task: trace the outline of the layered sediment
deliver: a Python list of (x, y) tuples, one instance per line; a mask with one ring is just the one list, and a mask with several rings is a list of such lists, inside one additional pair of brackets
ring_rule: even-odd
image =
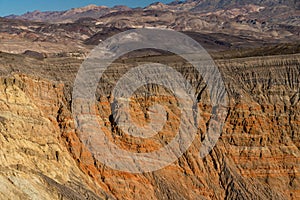
[[(300, 119), (300, 56), (296, 54), (290, 55), (217, 60), (216, 63), (223, 77), (229, 97), (229, 106), (223, 131), (216, 145), (209, 155), (202, 159), (198, 153), (206, 133), (212, 110), (207, 89), (200, 76), (196, 75), (193, 70), (184, 63), (167, 57), (156, 59), (167, 60), (187, 78), (196, 89), (198, 95), (199, 125), (195, 140), (186, 153), (175, 162), (163, 169), (151, 173), (133, 174), (113, 170), (96, 160), (94, 155), (80, 139), (80, 131), (76, 129), (75, 123), (71, 110), (71, 88), (80, 63), (77, 59), (48, 59), (38, 60), (21, 56), (16, 56), (2, 53), (0, 88), (0, 160), (1, 164), (0, 177), (1, 182), (0, 191), (0, 199), (173, 199), (300, 199), (299, 149)], [(148, 97), (137, 92), (132, 98), (129, 113), (136, 124), (143, 126), (149, 122), (149, 107), (155, 103), (162, 105), (168, 114), (167, 122), (162, 131), (154, 137), (147, 139), (135, 138), (124, 133), (113, 121), (111, 106), (113, 101), (110, 92), (114, 84), (126, 71), (127, 62), (113, 64), (119, 70), (108, 70), (104, 79), (100, 81), (98, 91), (97, 118), (107, 136), (121, 148), (131, 152), (147, 152), (157, 150), (172, 140), (176, 133), (180, 122), (180, 113), (176, 99), (169, 91), (155, 86), (140, 89), (156, 95)], [(69, 71), (63, 75), (62, 71)]]

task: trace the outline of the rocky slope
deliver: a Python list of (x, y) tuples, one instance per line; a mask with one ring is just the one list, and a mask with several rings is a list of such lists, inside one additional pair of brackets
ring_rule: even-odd
[[(210, 1), (178, 1), (168, 4), (155, 3), (145, 8), (132, 9), (121, 6), (111, 8), (91, 6), (60, 12), (34, 12), (0, 19), (0, 199), (260, 199), (300, 199), (300, 139), (300, 90), (299, 1)], [(97, 89), (97, 119), (111, 142), (128, 151), (142, 153), (158, 149), (171, 141), (180, 123), (180, 112), (176, 98), (168, 90), (155, 86), (141, 88), (131, 99), (129, 114), (137, 125), (143, 126), (148, 123), (152, 105), (157, 102), (164, 107), (168, 114), (165, 128), (154, 137), (146, 139), (133, 137), (126, 134), (116, 125), (111, 108), (113, 100), (111, 91), (115, 83), (129, 68), (145, 62), (165, 63), (179, 71), (196, 88), (200, 117), (198, 130), (195, 140), (186, 153), (175, 162), (163, 169), (151, 173), (133, 174), (113, 170), (99, 162), (82, 141), (71, 111), (72, 97), (71, 93), (76, 74), (83, 60), (95, 45), (115, 34), (130, 29), (138, 27), (172, 29), (181, 31), (195, 39), (210, 52), (223, 76), (229, 96), (228, 112), (224, 128), (217, 144), (208, 156), (203, 159), (199, 157), (199, 150), (204, 139), (212, 109), (207, 89), (201, 78), (184, 60), (164, 52), (151, 50), (135, 52), (116, 61), (106, 72)]]
[[(32, 21), (57, 22), (71, 22), (81, 18), (88, 17), (96, 19), (101, 17), (109, 13), (113, 13), (125, 11), (157, 10), (160, 11), (185, 12), (192, 12), (199, 13), (214, 12), (220, 10), (229, 10), (233, 9), (242, 8), (249, 6), (255, 7), (263, 9), (268, 8), (280, 8), (286, 12), (299, 9), (300, 4), (299, 1), (289, 0), (281, 1), (283, 0), (257, 0), (253, 1), (249, 0), (230, 0), (226, 1), (222, 0), (189, 0), (185, 1), (174, 1), (168, 4), (164, 4), (160, 2), (157, 2), (143, 8), (131, 8), (124, 6), (116, 6), (111, 8), (104, 6), (89, 5), (85, 7), (79, 8), (75, 8), (65, 11), (52, 11), (42, 12), (37, 10), (32, 12), (28, 12), (22, 15), (13, 15), (7, 16), (7, 18), (14, 19), (24, 19)], [(249, 12), (246, 11), (244, 14)], [(268, 11), (267, 9), (264, 11)]]
[[(86, 52), (87, 45), (94, 45), (114, 33), (133, 28), (152, 28), (171, 29), (186, 32), (199, 33), (206, 36), (199, 37), (202, 41), (209, 37), (212, 39), (208, 43), (212, 42), (219, 45), (215, 47), (217, 49), (242, 48), (252, 40), (250, 47), (282, 43), (289, 43), (292, 41), (299, 41), (299, 36), (300, 32), (299, 25), (299, 16), (300, 14), (298, 1), (258, 1), (204, 1), (192, 1), (174, 2), (166, 5), (161, 3), (152, 4), (144, 8), (136, 8), (134, 9), (122, 6), (118, 6), (111, 8), (100, 6), (91, 5), (83, 8), (75, 8), (70, 10), (58, 12), (41, 12), (37, 11), (19, 16), (8, 16), (4, 18), (0, 18), (1, 23), (0, 25), (1, 51), (8, 51), (12, 53), (20, 53), (29, 50), (37, 49), (40, 51), (53, 53), (55, 49), (62, 51), (64, 47), (69, 47), (64, 51), (75, 52), (77, 48), (79, 52)], [(220, 41), (213, 36), (217, 34), (225, 38)], [(33, 45), (32, 49), (27, 49), (30, 43)], [(240, 41), (234, 43), (237, 37)], [(20, 47), (18, 51), (18, 43)]]
[[(0, 142), (1, 176), (0, 199), (7, 199), (129, 199), (300, 199), (299, 155), (300, 111), (299, 87), (300, 55), (277, 56), (216, 60), (223, 75), (230, 97), (230, 107), (222, 135), (213, 151), (202, 160), (199, 156), (199, 149), (210, 115), (211, 108), (206, 92), (202, 92), (198, 104), (202, 118), (195, 141), (189, 149), (178, 161), (163, 169), (152, 173), (132, 174), (115, 171), (97, 161), (80, 140), (70, 110), (70, 86), (74, 79), (80, 60), (68, 58), (63, 59), (51, 58), (41, 60), (1, 53), (2, 76), (1, 80)], [(142, 112), (153, 101), (164, 106), (171, 116), (163, 133), (164, 137), (147, 140), (135, 139), (126, 135), (115, 126), (111, 117), (110, 99), (105, 95), (100, 98), (98, 107), (100, 124), (104, 126), (113, 141), (125, 149), (136, 152), (157, 148), (174, 137), (173, 129), (178, 125), (178, 111), (176, 111), (176, 102), (170, 94), (162, 93), (169, 98), (146, 99), (138, 94), (132, 104), (133, 116), (137, 123), (144, 124), (147, 120)], [(108, 71), (108, 80), (110, 84), (99, 83), (104, 92), (109, 94), (110, 87), (121, 75), (124, 64), (116, 63), (117, 71)], [(151, 57), (149, 61), (167, 61), (175, 66), (187, 65), (175, 57)], [(202, 81), (188, 71), (182, 71), (186, 78), (195, 83)], [(59, 72), (68, 70), (69, 77)], [(153, 88), (152, 92), (160, 91)], [(127, 64), (131, 65), (130, 59)]]
[(88, 6), (80, 8), (75, 8), (65, 11), (50, 11), (42, 12), (37, 10), (32, 12), (28, 12), (21, 16), (13, 15), (7, 16), (7, 18), (14, 19), (27, 19), (31, 21), (35, 21), (54, 22), (62, 22), (64, 23), (73, 22), (81, 18), (84, 18), (88, 17), (93, 18), (98, 18), (102, 16), (111, 12), (115, 12), (128, 10), (131, 9), (125, 6), (116, 6), (112, 8), (109, 8), (105, 6), (88, 5)]

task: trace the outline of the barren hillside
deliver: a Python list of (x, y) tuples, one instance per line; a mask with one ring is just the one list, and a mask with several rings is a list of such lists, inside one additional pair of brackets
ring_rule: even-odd
[[(125, 6), (106, 7), (93, 5), (64, 11), (30, 12), (20, 16), (12, 15), (0, 18), (0, 199), (47, 199), (51, 200), (74, 199), (202, 199), (212, 200), (231, 199), (270, 199), (295, 200), (300, 199), (300, 26), (299, 1), (290, 0), (262, 1), (235, 0), (230, 1), (186, 0), (167, 4), (155, 3), (143, 8), (129, 8)], [(130, 128), (124, 129), (116, 122), (122, 117), (113, 113), (113, 109), (118, 109), (118, 98), (114, 97), (112, 90), (120, 79), (132, 69), (146, 63), (166, 64), (184, 77), (192, 87), (196, 100), (193, 109), (199, 111), (193, 117), (197, 124), (195, 138), (185, 153), (167, 167), (153, 172), (131, 173), (115, 170), (99, 161), (99, 155), (90, 149), (91, 138), (82, 138), (81, 121), (75, 116), (73, 104), (76, 100), (73, 92), (74, 82), (80, 67), (94, 48), (110, 37), (124, 31), (139, 28), (178, 31), (192, 38), (202, 45), (213, 59), (224, 81), (228, 98), (225, 116), (213, 114), (216, 107), (212, 104), (211, 92), (203, 77), (187, 60), (170, 52), (151, 48), (130, 52), (117, 59), (104, 71), (95, 91), (95, 106), (83, 104), (77, 107), (82, 115), (93, 112), (93, 116), (108, 140), (119, 148), (128, 152), (140, 154), (154, 152), (171, 143), (181, 125), (181, 117), (185, 115), (179, 108), (179, 99), (168, 89), (157, 84), (152, 84), (138, 88), (130, 98), (124, 101), (128, 102), (125, 124), (129, 117), (139, 128), (149, 125), (154, 115), (154, 123), (165, 121), (164, 125), (158, 133), (148, 138), (136, 137), (129, 134)], [(224, 116), (225, 122), (216, 144), (207, 156), (201, 158), (199, 151), (207, 141), (213, 143), (213, 137), (207, 136), (210, 123)], [(89, 125), (91, 120), (88, 115), (83, 121)], [(174, 46), (179, 46), (186, 41), (180, 41)], [(221, 84), (219, 79), (214, 84)], [(156, 109), (155, 104), (161, 105)]]
[[(47, 199), (95, 199), (99, 198), (122, 199), (227, 199), (299, 199), (299, 153), (300, 113), (299, 88), (300, 56), (296, 54), (284, 56), (274, 56), (219, 60), (217, 63), (224, 77), (230, 96), (230, 108), (222, 135), (213, 151), (203, 160), (199, 158), (199, 148), (205, 132), (211, 109), (207, 95), (203, 92), (198, 104), (203, 120), (200, 124), (196, 140), (186, 153), (176, 162), (164, 169), (155, 172), (138, 175), (115, 171), (99, 163), (80, 140), (70, 111), (71, 100), (69, 94), (70, 86), (81, 61), (71, 58), (42, 60), (1, 53), (2, 76), (1, 81), (1, 161), (1, 175), (2, 183), (0, 189), (1, 198), (28, 199), (33, 197)], [(100, 97), (98, 109), (100, 119), (112, 140), (125, 149), (132, 151), (140, 151), (157, 148), (173, 137), (172, 131), (178, 124), (178, 116), (174, 98), (168, 94), (162, 94), (170, 98), (156, 98), (148, 100), (164, 105), (172, 117), (168, 121), (163, 133), (165, 137), (142, 140), (129, 137), (112, 124), (109, 99), (105, 96)], [(145, 123), (143, 112), (148, 105), (143, 103), (145, 99), (137, 93), (131, 109), (135, 110), (133, 115), (137, 123)], [(180, 61), (168, 56), (148, 59), (159, 60), (167, 60), (173, 62), (175, 67), (180, 65)], [(109, 72), (111, 85), (120, 74), (113, 72)], [(192, 81), (198, 80), (186, 70), (183, 74)], [(115, 68), (121, 74), (123, 64), (116, 63)], [(110, 85), (102, 83), (100, 87), (110, 91)], [(158, 92), (156, 89), (148, 92)]]

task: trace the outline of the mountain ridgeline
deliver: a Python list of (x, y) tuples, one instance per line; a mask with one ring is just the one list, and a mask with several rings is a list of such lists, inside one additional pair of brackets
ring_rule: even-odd
[[(62, 11), (29, 12), (19, 16), (11, 15), (0, 19), (0, 200), (27, 200), (34, 199), (57, 200), (101, 200), (162, 199), (221, 200), (241, 199), (250, 200), (300, 200), (300, 28), (299, 0), (219, 0), (173, 1), (168, 4), (154, 3), (144, 8), (131, 8), (124, 6), (107, 7), (94, 5)], [(199, 152), (204, 142), (213, 139), (207, 136), (209, 123), (220, 116), (212, 113), (215, 108), (211, 102), (209, 88), (200, 73), (181, 57), (162, 50), (146, 49), (129, 53), (116, 60), (105, 70), (96, 90), (95, 105), (77, 105), (84, 123), (74, 116), (72, 104), (75, 100), (72, 90), (79, 68), (92, 50), (103, 41), (112, 36), (127, 30), (140, 28), (179, 31), (194, 39), (204, 47), (212, 57), (222, 76), (228, 95), (228, 111), (224, 116), (225, 122), (216, 145), (207, 156), (201, 158)], [(135, 174), (114, 170), (96, 158), (97, 154), (87, 146), (92, 140), (83, 141), (81, 125), (85, 123), (93, 130), (97, 128), (90, 123), (89, 110), (93, 110), (93, 115), (110, 142), (127, 152), (144, 153), (155, 152), (173, 141), (180, 126), (181, 119), (188, 121), (178, 106), (180, 102), (170, 90), (154, 84), (139, 88), (129, 99), (125, 99), (130, 105), (124, 109), (124, 98), (115, 98), (111, 91), (124, 76), (131, 80), (130, 72), (133, 68), (146, 63), (158, 63), (167, 65), (181, 74), (195, 90), (197, 102), (193, 102), (193, 111), (198, 110), (198, 118), (194, 141), (183, 155), (165, 168), (152, 172)], [(123, 108), (124, 113), (138, 126), (143, 127), (151, 121), (163, 121), (163, 116), (153, 108), (157, 103), (166, 111), (165, 124), (161, 130), (151, 138), (134, 137), (129, 134), (131, 127), (118, 125), (117, 120), (123, 118), (118, 114), (114, 115), (113, 109)], [(88, 70), (88, 77), (93, 76), (94, 70)], [(108, 147), (107, 155), (113, 154)], [(219, 79), (213, 83), (220, 86)], [(133, 37), (142, 41), (143, 37)], [(161, 76), (169, 77), (167, 72)]]

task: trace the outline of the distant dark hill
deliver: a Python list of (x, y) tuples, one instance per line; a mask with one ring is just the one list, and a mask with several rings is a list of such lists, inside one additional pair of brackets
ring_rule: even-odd
[[(214, 11), (222, 9), (229, 9), (236, 8), (248, 5), (257, 5), (266, 7), (270, 9), (273, 8), (283, 7), (284, 9), (280, 11), (286, 12), (290, 9), (294, 10), (296, 9), (300, 9), (300, 0), (188, 0), (186, 1), (175, 1), (168, 4), (164, 4), (159, 2), (151, 4), (143, 9), (146, 10), (169, 10), (183, 12), (181, 11), (190, 12), (203, 12)], [(130, 11), (134, 12), (144, 10), (141, 8), (130, 8), (126, 6), (117, 6), (110, 8), (105, 6), (90, 5), (80, 8), (73, 8), (69, 10), (63, 11), (50, 11), (42, 12), (37, 10), (32, 12), (28, 12), (22, 15), (10, 15), (5, 18), (14, 19), (23, 19), (32, 21), (55, 22), (65, 22), (63, 23), (73, 22), (81, 18), (92, 18), (96, 19), (100, 18), (105, 15), (110, 13), (114, 13), (126, 11)]]
[[(196, 3), (196, 6), (191, 10), (196, 11), (203, 11), (219, 9), (226, 9), (251, 4), (264, 6), (271, 7), (284, 5), (289, 7), (291, 8), (295, 8), (299, 9), (300, 7), (300, 1), (298, 0), (197, 0), (191, 1), (187, 0), (184, 4), (187, 4)], [(179, 3), (182, 4), (182, 3), (183, 2)]]

